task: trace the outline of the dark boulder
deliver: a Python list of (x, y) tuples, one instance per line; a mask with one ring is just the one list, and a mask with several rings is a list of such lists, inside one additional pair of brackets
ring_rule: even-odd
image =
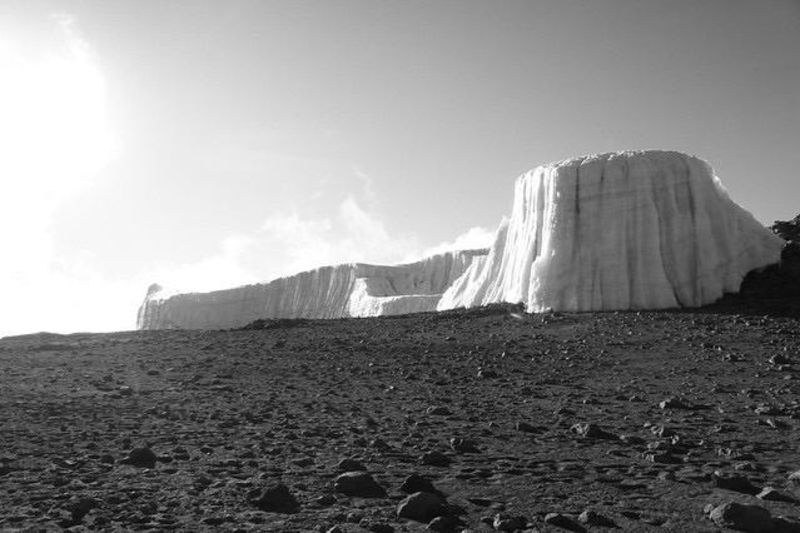
[(262, 511), (287, 514), (293, 514), (298, 512), (301, 507), (286, 485), (282, 484), (276, 484), (264, 490), (259, 497), (251, 502)]

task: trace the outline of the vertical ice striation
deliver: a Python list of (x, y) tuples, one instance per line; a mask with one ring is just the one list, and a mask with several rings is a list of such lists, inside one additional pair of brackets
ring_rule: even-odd
[(523, 302), (530, 313), (551, 310), (575, 311), (693, 307), (711, 303), (727, 292), (737, 292), (744, 276), (750, 271), (778, 262), (783, 241), (759, 224), (749, 213), (732, 201), (707, 162), (677, 152), (639, 151), (589, 156), (538, 167), (517, 179), (511, 218), (502, 222), (489, 255), (473, 263), (440, 299), (437, 309), (478, 306), (496, 302)]
[(361, 317), (410, 313), (415, 312), (434, 311), (442, 294), (469, 266), (473, 261), (478, 260), (487, 253), (485, 249), (479, 249), (447, 253), (432, 256), (415, 263), (393, 266), (358, 265), (357, 275), (349, 301), (349, 315)]
[(486, 253), (486, 250), (466, 250), (435, 255), (414, 263), (391, 266), (372, 265), (357, 263), (323, 267), (265, 283), (203, 293), (166, 294), (159, 285), (151, 285), (138, 314), (137, 325), (138, 329), (163, 329), (170, 328), (203, 329), (240, 327), (258, 319), (281, 318), (333, 318), (434, 311), (441, 295), (467, 268), (474, 258)]
[(784, 242), (732, 201), (709, 165), (696, 157), (668, 151), (630, 151), (582, 157), (539, 167), (517, 179), (511, 217), (502, 221), (490, 249), (444, 253), (411, 264), (391, 266), (352, 264), (324, 267), (266, 283), (213, 292), (167, 295), (159, 286), (151, 286), (137, 316), (139, 329), (239, 327), (259, 318), (329, 318), (384, 315), (478, 306), (499, 302), (524, 303), (529, 313), (547, 310), (583, 311), (695, 307), (714, 302), (727, 292), (737, 292), (746, 273), (778, 262)]

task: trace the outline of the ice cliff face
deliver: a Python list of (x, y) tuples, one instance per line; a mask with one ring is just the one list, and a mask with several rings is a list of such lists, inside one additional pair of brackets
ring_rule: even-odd
[(475, 258), (485, 254), (488, 250), (467, 250), (436, 255), (414, 263), (392, 266), (382, 266), (356, 263), (324, 267), (264, 283), (211, 292), (167, 295), (158, 284), (151, 286), (138, 314), (137, 325), (138, 329), (159, 329), (172, 328), (203, 329), (240, 327), (260, 318), (329, 318), (369, 316), (429, 311), (435, 310), (442, 293), (464, 272)]
[(394, 314), (477, 306), (499, 302), (524, 303), (529, 313), (547, 310), (582, 311), (694, 307), (714, 302), (727, 292), (737, 292), (746, 273), (778, 262), (784, 242), (731, 200), (708, 164), (699, 159), (676, 152), (642, 151), (587, 156), (539, 167), (517, 179), (511, 217), (502, 221), (491, 249), (445, 253), (412, 264), (393, 266), (354, 264), (325, 267), (266, 283), (212, 292), (168, 296), (156, 285), (152, 286), (138, 313), (139, 329), (237, 327), (261, 318), (327, 318)]
[(691, 307), (712, 303), (727, 292), (737, 292), (744, 276), (750, 271), (778, 262), (784, 243), (731, 200), (708, 164), (697, 158), (674, 152), (649, 151), (612, 153), (578, 158), (539, 167), (517, 179), (511, 219), (502, 222), (488, 256), (474, 262), (440, 299), (437, 309), (478, 306), (496, 302), (523, 302), (530, 313), (551, 310), (578, 311)]

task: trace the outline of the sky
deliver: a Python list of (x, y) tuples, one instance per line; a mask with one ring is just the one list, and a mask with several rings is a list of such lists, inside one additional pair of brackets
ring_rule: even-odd
[(534, 166), (584, 154), (631, 149), (670, 149), (695, 154), (711, 163), (732, 197), (765, 224), (800, 214), (800, 0), (543, 0), (537, 1), (389, 0), (215, 0), (90, 0), (78, 1), (0, 0), (0, 316), (0, 333), (133, 330), (137, 308), (153, 281), (178, 290), (209, 290), (268, 280), (321, 265), (355, 261), (396, 264), (450, 248), (487, 246), (502, 216), (510, 213), (514, 179)]

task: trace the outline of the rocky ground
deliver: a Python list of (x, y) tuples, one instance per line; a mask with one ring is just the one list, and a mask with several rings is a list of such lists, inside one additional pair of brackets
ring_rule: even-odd
[(800, 412), (800, 317), (782, 306), (765, 308), (728, 301), (714, 308), (691, 312), (605, 313), (527, 315), (510, 306), (410, 316), (326, 321), (270, 321), (242, 331), (170, 331), (27, 336), (0, 340), (0, 530), (18, 530), (353, 531), (612, 531), (717, 531), (729, 526), (752, 531), (800, 531)]
[(771, 228), (787, 241), (780, 265), (747, 275), (739, 294), (695, 311), (527, 315), (513, 306), (370, 319), (259, 321), (239, 331), (161, 331), (60, 335), (42, 334), (0, 339), (0, 530), (5, 531), (71, 530), (134, 531), (315, 531), (333, 533), (361, 531), (701, 531), (800, 532), (800, 216)]

